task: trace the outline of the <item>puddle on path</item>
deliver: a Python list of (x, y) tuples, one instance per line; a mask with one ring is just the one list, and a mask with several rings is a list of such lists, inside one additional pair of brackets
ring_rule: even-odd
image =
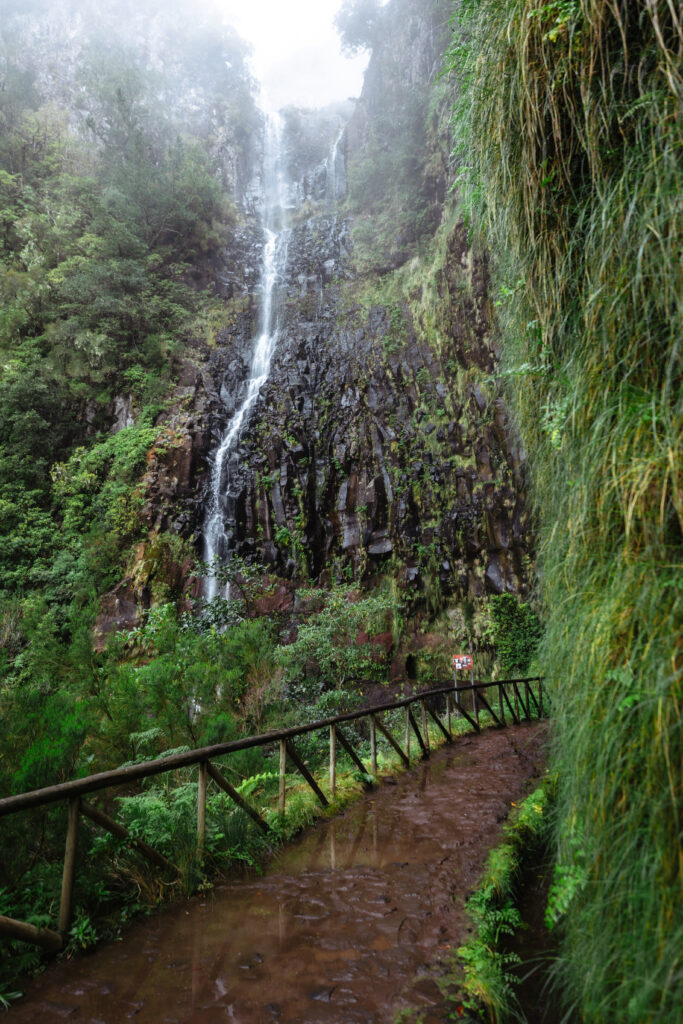
[(105, 946), (73, 962), (54, 966), (30, 986), (26, 997), (9, 1011), (10, 1024), (60, 1021), (117, 1024), (130, 1020), (138, 1024), (381, 1024), (390, 1024), (399, 1008), (437, 1003), (436, 985), (414, 982), (415, 971), (438, 961), (442, 948), (463, 942), (466, 924), (462, 904), (475, 882), (511, 803), (529, 790), (544, 764), (544, 724), (514, 727), (462, 738), (391, 783), (384, 782), (338, 818), (322, 823), (282, 850), (272, 861), (264, 877), (226, 883), (208, 895), (177, 905), (129, 928), (122, 942)]

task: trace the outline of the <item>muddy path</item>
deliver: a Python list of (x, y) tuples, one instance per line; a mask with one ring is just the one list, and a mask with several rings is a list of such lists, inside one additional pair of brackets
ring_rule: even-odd
[(262, 877), (225, 883), (207, 895), (174, 906), (132, 926), (122, 940), (70, 963), (56, 964), (33, 983), (6, 1018), (13, 1024), (60, 1021), (117, 1024), (130, 1020), (140, 1024), (270, 1024), (390, 1024), (401, 1007), (434, 1006), (440, 1001), (434, 981), (414, 978), (429, 964), (437, 973), (441, 952), (464, 941), (467, 925), (463, 907), (512, 802), (529, 792), (544, 767), (545, 724), (532, 724), (463, 737), (392, 782), (385, 781), (338, 817), (321, 823), (277, 854)]

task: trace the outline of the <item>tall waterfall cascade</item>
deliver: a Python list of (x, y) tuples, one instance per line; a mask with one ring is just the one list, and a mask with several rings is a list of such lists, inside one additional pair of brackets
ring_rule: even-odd
[[(226, 500), (229, 482), (229, 457), (269, 375), (271, 360), (277, 344), (280, 327), (276, 299), (277, 286), (286, 268), (289, 231), (286, 225), (287, 184), (284, 171), (282, 139), (282, 120), (278, 112), (267, 115), (264, 155), (264, 199), (262, 216), (265, 239), (260, 283), (261, 303), (259, 322), (259, 332), (256, 338), (245, 398), (232, 417), (212, 458), (206, 514), (203, 527), (204, 547), (204, 560), (210, 565), (225, 561), (228, 553), (228, 537), (225, 527)], [(209, 600), (219, 595), (220, 585), (212, 576), (206, 581), (205, 595)]]
[[(288, 252), (293, 231), (287, 219), (307, 198), (306, 188), (300, 182), (290, 181), (286, 171), (283, 118), (277, 113), (267, 114), (264, 146), (262, 224), (264, 243), (260, 276), (260, 306), (258, 326), (244, 398), (228, 422), (221, 439), (211, 458), (203, 531), (203, 558), (208, 565), (225, 564), (229, 559), (231, 540), (229, 496), (231, 476), (235, 471), (236, 449), (244, 430), (248, 428), (255, 404), (270, 375), (271, 362), (283, 329), (281, 321), (282, 304), (279, 299), (287, 270)], [(341, 143), (344, 132), (343, 126), (336, 135), (320, 168), (325, 178), (316, 198), (328, 212), (345, 192), (345, 162)], [(215, 578), (211, 577), (205, 581), (204, 594), (210, 600), (227, 592)], [(323, 277), (321, 272), (318, 282), (322, 304)], [(338, 220), (334, 216), (333, 231)]]

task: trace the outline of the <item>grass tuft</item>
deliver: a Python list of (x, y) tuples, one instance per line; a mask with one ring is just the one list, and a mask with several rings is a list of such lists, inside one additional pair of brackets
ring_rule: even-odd
[(539, 569), (548, 626), (543, 645), (543, 670), (553, 694), (554, 730), (553, 768), (558, 777), (557, 865), (577, 882), (559, 926), (564, 934), (560, 969), (568, 998), (590, 1022), (672, 1022), (683, 1017), (679, 979), (683, 926), (675, 911), (680, 899), (681, 677), (680, 647), (683, 412), (681, 377), (683, 270), (680, 217), (683, 77), (683, 29), (668, 0), (511, 0), (463, 0), (449, 59), (461, 90), (454, 121), (462, 178), (468, 185), (474, 222), (496, 255), (505, 368), (519, 427), (530, 459), (541, 535)]

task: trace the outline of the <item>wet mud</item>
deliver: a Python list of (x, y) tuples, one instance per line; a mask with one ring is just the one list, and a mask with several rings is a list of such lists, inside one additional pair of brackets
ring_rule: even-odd
[[(468, 926), (463, 907), (511, 805), (533, 787), (544, 766), (545, 724), (534, 724), (463, 737), (392, 782), (384, 781), (339, 817), (323, 822), (275, 855), (264, 876), (220, 884), (207, 896), (180, 903), (130, 927), (123, 939), (72, 962), (56, 964), (29, 986), (26, 996), (7, 1015), (11, 1024), (60, 1021), (117, 1024), (130, 1020), (140, 1024), (270, 1024), (389, 1024), (402, 1007), (436, 1008), (441, 1001), (434, 977), (444, 951), (463, 943)], [(430, 964), (432, 977), (415, 978)]]

